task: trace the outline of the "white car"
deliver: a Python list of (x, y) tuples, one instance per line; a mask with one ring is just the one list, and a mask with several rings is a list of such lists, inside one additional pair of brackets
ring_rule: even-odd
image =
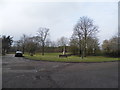
[(22, 57), (23, 55), (22, 51), (16, 51), (15, 56), (16, 57)]

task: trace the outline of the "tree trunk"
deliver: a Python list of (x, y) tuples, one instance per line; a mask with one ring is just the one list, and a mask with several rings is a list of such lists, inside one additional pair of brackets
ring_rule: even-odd
[(84, 57), (86, 57), (86, 47), (87, 41), (86, 43), (87, 37), (87, 31), (85, 27), (85, 33), (84, 44)]
[(44, 43), (43, 41), (42, 50), (42, 55), (44, 55)]
[(79, 52), (78, 53), (80, 57), (82, 54), (82, 46), (81, 37), (79, 35)]
[(22, 49), (24, 55), (24, 45), (23, 47), (23, 51)]
[(81, 44), (79, 44), (79, 55), (80, 57), (82, 53), (80, 52), (82, 52), (81, 49), (81, 47), (82, 49)]
[(86, 41), (85, 44), (84, 53), (84, 57), (86, 57)]
[(84, 56), (84, 50), (85, 52), (83, 45), (82, 46), (82, 50), (81, 57), (83, 60)]

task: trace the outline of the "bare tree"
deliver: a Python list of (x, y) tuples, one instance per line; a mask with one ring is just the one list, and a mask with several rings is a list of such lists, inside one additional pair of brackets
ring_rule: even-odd
[(25, 49), (26, 42), (25, 44), (27, 37), (27, 35), (23, 34), (23, 35), (20, 40), (22, 48), (22, 51), (24, 55)]
[(50, 44), (51, 47), (57, 47), (58, 45), (57, 46), (57, 41), (51, 41)]
[(7, 52), (8, 53), (9, 50), (13, 42), (13, 37), (9, 36), (7, 36), (3, 35), (2, 38), (2, 53), (4, 56)]
[(81, 41), (82, 41), (80, 36), (78, 39), (77, 34), (76, 36), (74, 32), (72, 36), (70, 39), (71, 52), (76, 55), (77, 54), (79, 54), (80, 57), (81, 54)]
[(43, 27), (39, 28), (38, 33), (37, 31), (38, 36), (36, 37), (38, 37), (38, 41), (41, 42), (42, 46), (42, 55), (44, 55), (44, 48), (46, 39), (49, 33), (48, 34), (49, 30), (48, 28), (41, 28)]
[(94, 37), (95, 38), (91, 37), (88, 37), (87, 40), (87, 53), (90, 55), (95, 55), (99, 53), (100, 53), (100, 49), (99, 45), (98, 38)]
[(86, 56), (87, 41), (87, 39), (90, 35), (91, 37), (95, 35), (98, 30), (98, 26), (97, 26), (93, 24), (93, 20), (87, 17), (83, 16), (84, 17), (80, 17), (79, 21), (77, 23), (74, 28), (74, 34), (78, 37), (79, 41), (79, 43), (82, 43), (78, 46), (81, 48), (82, 52), (82, 59), (85, 55)]
[(29, 37), (27, 38), (26, 39), (26, 47), (27, 45), (26, 49), (29, 53), (32, 57), (35, 53), (38, 47), (38, 42), (37, 42), (35, 37)]
[(104, 40), (102, 46), (103, 51), (105, 55), (114, 56), (116, 57), (119, 56), (119, 51), (120, 53), (119, 48), (118, 36), (116, 36), (112, 37), (112, 38), (108, 40)]

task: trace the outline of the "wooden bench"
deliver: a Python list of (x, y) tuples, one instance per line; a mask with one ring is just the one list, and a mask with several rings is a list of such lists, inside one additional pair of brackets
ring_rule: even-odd
[(66, 57), (67, 59), (67, 55), (59, 55), (59, 57)]

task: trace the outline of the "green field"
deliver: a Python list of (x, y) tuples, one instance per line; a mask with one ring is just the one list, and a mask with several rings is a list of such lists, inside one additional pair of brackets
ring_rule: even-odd
[(103, 62), (112, 61), (116, 61), (119, 59), (117, 58), (108, 57), (100, 56), (88, 56), (83, 59), (80, 58), (82, 57), (74, 56), (68, 56), (67, 58), (63, 57), (59, 58), (59, 54), (61, 53), (45, 53), (45, 54), (43, 57), (41, 54), (37, 54), (33, 56), (31, 56), (27, 54), (24, 55), (25, 58), (34, 60), (38, 60), (51, 61), (67, 62)]

